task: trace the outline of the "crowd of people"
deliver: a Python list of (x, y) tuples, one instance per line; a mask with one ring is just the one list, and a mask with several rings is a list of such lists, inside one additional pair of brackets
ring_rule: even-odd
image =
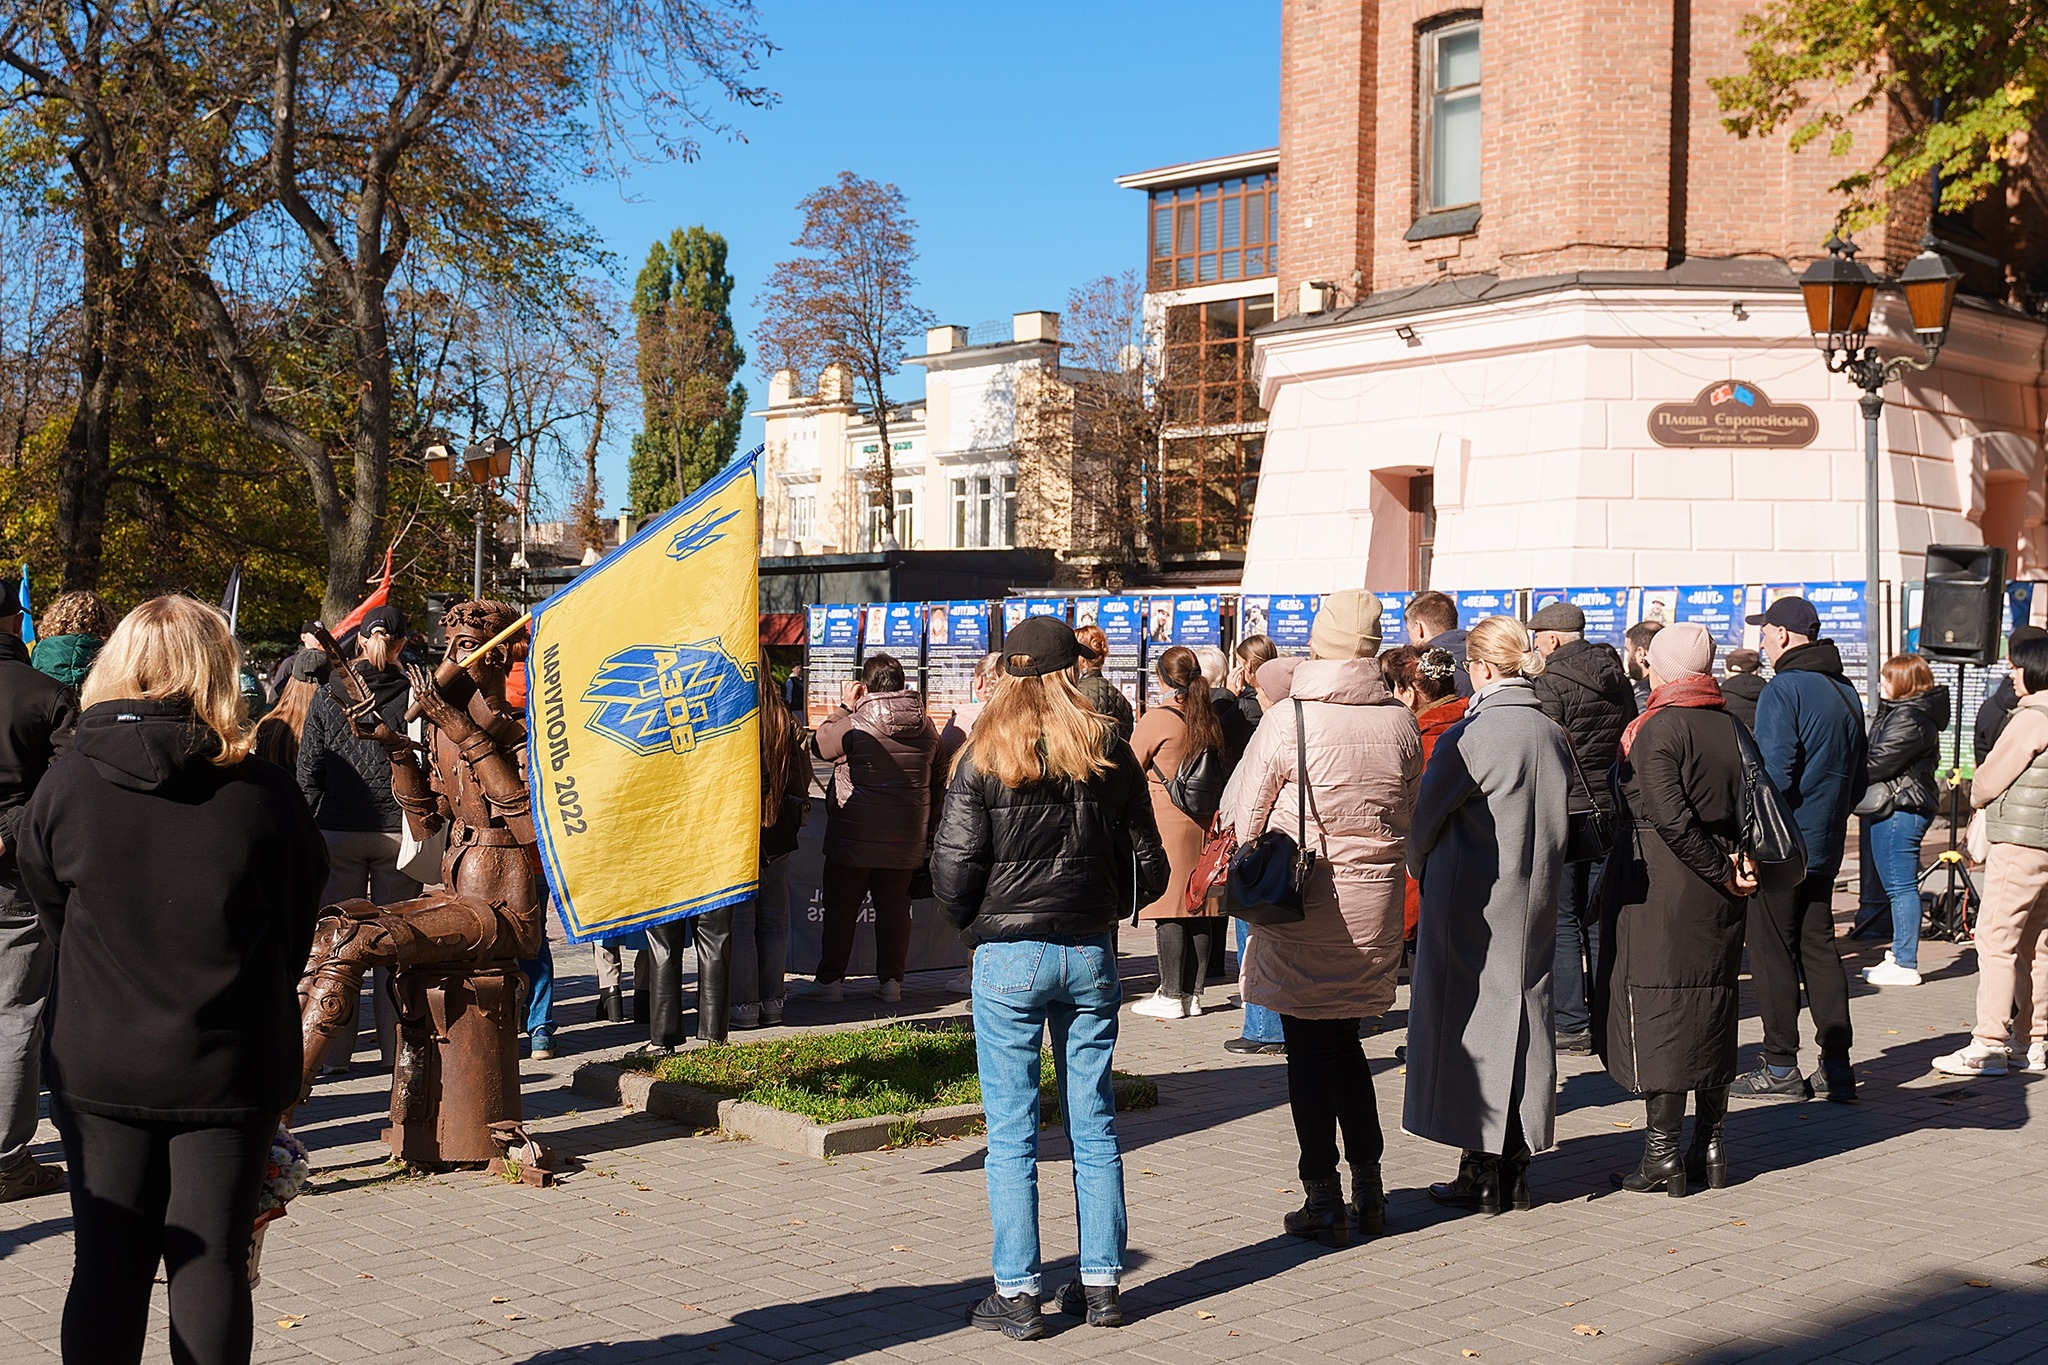
[[(877, 652), (813, 734), (760, 668), (760, 891), (750, 902), (597, 945), (599, 1017), (643, 1022), (650, 1055), (784, 1021), (786, 996), (843, 1001), (863, 907), (873, 910), (876, 997), (901, 1001), (916, 898), (934, 896), (972, 950), (972, 1007), (986, 1121), (995, 1290), (972, 1310), (975, 1325), (1027, 1339), (1043, 1333), (1037, 1212), (1040, 1045), (1049, 1031), (1080, 1212), (1080, 1270), (1053, 1300), (1096, 1326), (1118, 1326), (1127, 1226), (1111, 1071), (1122, 1011), (1169, 1025), (1201, 1015), (1235, 928), (1242, 1021), (1229, 1052), (1283, 1055), (1303, 1202), (1279, 1220), (1289, 1234), (1337, 1247), (1386, 1227), (1385, 1132), (1360, 1036), (1410, 981), (1402, 1130), (1459, 1152), (1432, 1200), (1485, 1214), (1531, 1206), (1531, 1160), (1554, 1144), (1558, 1054), (1591, 1053), (1646, 1106), (1645, 1149), (1620, 1189), (1680, 1196), (1727, 1182), (1730, 1101), (1856, 1100), (1849, 994), (1831, 909), (1852, 818), (1861, 822), (1859, 928), (1892, 940), (1865, 980), (1881, 989), (1919, 986), (1920, 845), (1945, 798), (1936, 771), (1953, 701), (1918, 654), (1890, 658), (1870, 723), (1812, 604), (1787, 596), (1753, 618), (1763, 649), (1726, 657), (1698, 624), (1640, 623), (1617, 650), (1587, 639), (1584, 615), (1565, 602), (1463, 625), (1444, 593), (1415, 596), (1402, 641), (1386, 641), (1374, 593), (1324, 596), (1302, 659), (1255, 635), (1225, 652), (1172, 646), (1156, 658), (1157, 701), (1140, 712), (1104, 675), (1100, 629), (1029, 617), (976, 669), (972, 700), (939, 723), (896, 658)], [(408, 734), (410, 624), (389, 607), (361, 619), (346, 671), (311, 643), (257, 686), (222, 615), (188, 598), (155, 598), (120, 620), (88, 593), (58, 600), (32, 657), (0, 588), (0, 1202), (72, 1189), (78, 1272), (63, 1324), (67, 1360), (138, 1359), (152, 1276), (167, 1264), (174, 1334), (191, 1360), (246, 1360), (251, 1330), (245, 1259), (263, 1155), (299, 1084), (297, 983), (320, 906), (416, 897), (440, 858), (403, 820), (385, 749), (364, 728)], [(1971, 1041), (1933, 1065), (1961, 1077), (2048, 1067), (2048, 637), (2025, 629), (2010, 639), (2011, 676), (1980, 712), (1971, 842), (1986, 879), (1975, 923), (1979, 996)], [(811, 981), (789, 992), (789, 862), (815, 802), (824, 805), (823, 942)], [(1117, 934), (1124, 920), (1153, 926), (1157, 988), (1126, 1004)], [(553, 1050), (553, 964), (545, 945), (526, 970), (532, 1055)], [(1753, 856), (1755, 810), (1767, 800), (1797, 829), (1794, 856), (1766, 867)], [(1747, 1071), (1738, 1060), (1739, 980), (1746, 957), (1764, 1027), (1761, 1054)], [(45, 1086), (67, 1159), (63, 1170), (29, 1154)], [(695, 1027), (684, 1027), (683, 954), (695, 956)], [(1802, 1005), (1813, 1019), (1816, 1069), (1800, 1067)], [(392, 1019), (378, 1018), (380, 1060), (392, 1063)]]

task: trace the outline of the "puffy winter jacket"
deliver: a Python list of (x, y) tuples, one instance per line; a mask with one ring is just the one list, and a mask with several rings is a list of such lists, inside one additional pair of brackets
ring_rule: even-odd
[(1839, 652), (1832, 640), (1821, 640), (1786, 651), (1776, 662), (1775, 673), (1759, 701), (1754, 733), (1768, 776), (1790, 804), (1808, 851), (1808, 875), (1833, 877), (1841, 868), (1848, 818), (1866, 786), (1866, 747), (1861, 706), (1855, 691), (1844, 677)]
[(1049, 779), (1013, 789), (975, 767), (971, 744), (955, 767), (931, 852), (935, 893), (967, 942), (1030, 940), (1065, 941), (1107, 933), (1119, 917), (1164, 893), (1170, 869), (1156, 826), (1147, 780), (1127, 742), (1113, 737), (1109, 754), (1116, 766), (1086, 783)]
[(1991, 843), (2007, 843), (2048, 850), (2048, 763), (2043, 756), (2048, 753), (2048, 694), (2031, 694), (2017, 703), (1991, 752), (1976, 768), (1971, 791), (1972, 805), (1985, 808), (1987, 837)]
[(1951, 717), (1949, 689), (1943, 684), (1901, 701), (1881, 700), (1869, 736), (1866, 775), (1868, 783), (1889, 783), (1895, 810), (1930, 815), (1940, 813), (1941, 794), (1936, 775), (1941, 736)]
[[(312, 700), (300, 738), (296, 769), (298, 783), (320, 830), (340, 832), (400, 832), (404, 820), (391, 788), (391, 758), (382, 743), (357, 735), (345, 711), (350, 703), (343, 681), (337, 676)], [(402, 731), (410, 693), (404, 673), (396, 667), (381, 671), (359, 660), (355, 669), (376, 696), (378, 713), (394, 731)]]
[(1078, 675), (1076, 682), (1077, 688), (1095, 711), (1113, 721), (1121, 738), (1128, 741), (1132, 735), (1135, 723), (1135, 713), (1129, 700), (1117, 686), (1096, 670)]
[(1760, 674), (1753, 672), (1732, 672), (1722, 678), (1721, 687), (1726, 710), (1754, 731), (1758, 702), (1767, 682)]
[(917, 691), (870, 693), (854, 711), (841, 708), (819, 726), (813, 745), (819, 758), (835, 764), (828, 800), (824, 855), (828, 862), (859, 868), (916, 869), (925, 859), (938, 796), (944, 789), (938, 762), (939, 736)]
[(1588, 793), (1573, 773), (1569, 810), (1574, 813), (1611, 808), (1612, 798), (1606, 776), (1617, 756), (1622, 732), (1637, 713), (1634, 692), (1613, 647), (1580, 639), (1563, 644), (1545, 660), (1544, 671), (1531, 680), (1543, 712), (1563, 727), (1592, 790)]
[(40, 639), (32, 652), (33, 666), (39, 671), (55, 679), (76, 692), (82, 689), (84, 681), (104, 644), (100, 637), (88, 634), (69, 634)]

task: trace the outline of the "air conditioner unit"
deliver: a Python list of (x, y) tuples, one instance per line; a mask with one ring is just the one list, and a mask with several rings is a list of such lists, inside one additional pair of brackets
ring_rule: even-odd
[(1303, 281), (1299, 287), (1298, 300), (1298, 312), (1305, 315), (1319, 314), (1326, 311), (1330, 306), (1334, 288), (1328, 283), (1316, 281)]

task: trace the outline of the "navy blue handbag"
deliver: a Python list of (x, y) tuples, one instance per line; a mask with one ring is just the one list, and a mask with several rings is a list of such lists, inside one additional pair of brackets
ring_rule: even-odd
[[(1269, 829), (1241, 847), (1232, 855), (1224, 888), (1224, 912), (1255, 926), (1300, 922), (1304, 917), (1304, 888), (1316, 862), (1316, 853), (1283, 831)], [(1303, 704), (1296, 700), (1298, 827), (1306, 835), (1308, 800)]]

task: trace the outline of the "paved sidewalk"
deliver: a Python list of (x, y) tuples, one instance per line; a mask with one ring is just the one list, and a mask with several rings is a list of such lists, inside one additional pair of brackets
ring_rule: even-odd
[[(542, 1363), (1001, 1360), (1457, 1362), (2015, 1361), (2048, 1357), (2048, 1145), (2038, 1131), (2046, 1077), (1937, 1081), (1927, 1060), (1961, 1043), (1972, 1011), (1972, 955), (1932, 943), (1922, 951), (1928, 986), (1875, 994), (1852, 977), (1862, 1104), (1739, 1107), (1731, 1123), (1735, 1187), (1682, 1200), (1612, 1193), (1607, 1176), (1639, 1155), (1643, 1112), (1588, 1060), (1564, 1060), (1558, 1146), (1531, 1169), (1537, 1209), (1488, 1220), (1437, 1211), (1421, 1187), (1450, 1173), (1456, 1154), (1398, 1134), (1403, 1003), (1367, 1045), (1389, 1142), (1390, 1233), (1370, 1244), (1328, 1253), (1280, 1235), (1280, 1215), (1299, 1201), (1282, 1062), (1223, 1053), (1240, 1020), (1234, 1008), (1171, 1024), (1127, 1017), (1118, 1065), (1160, 1078), (1161, 1106), (1122, 1118), (1132, 1227), (1127, 1329), (1100, 1332), (1052, 1315), (1053, 1338), (1025, 1345), (964, 1328), (965, 1309), (987, 1288), (988, 1230), (977, 1139), (820, 1164), (615, 1110), (585, 1111), (565, 1086), (575, 1063), (633, 1043), (633, 1027), (586, 1024), (591, 984), (582, 950), (561, 949), (565, 1057), (526, 1068), (530, 1111), (547, 1138), (588, 1165), (546, 1192), (467, 1173), (413, 1181), (380, 1161), (384, 1079), (364, 1077), (323, 1088), (301, 1126), (322, 1170), (317, 1184), (269, 1234), (256, 1301), (258, 1361)], [(69, 1264), (69, 1210), (62, 1196), (0, 1208), (0, 1362), (53, 1360)], [(1042, 1189), (1052, 1285), (1074, 1268), (1071, 1184), (1056, 1160)], [(900, 1012), (927, 1018), (962, 1010), (951, 994), (911, 992)], [(1149, 934), (1125, 934), (1126, 972), (1147, 973)], [(830, 1018), (881, 1016), (886, 1008), (861, 996)], [(160, 1293), (150, 1361), (166, 1360)], [(1857, 944), (1851, 969), (1880, 957), (1883, 945)], [(797, 1022), (829, 1017), (798, 1004)]]

